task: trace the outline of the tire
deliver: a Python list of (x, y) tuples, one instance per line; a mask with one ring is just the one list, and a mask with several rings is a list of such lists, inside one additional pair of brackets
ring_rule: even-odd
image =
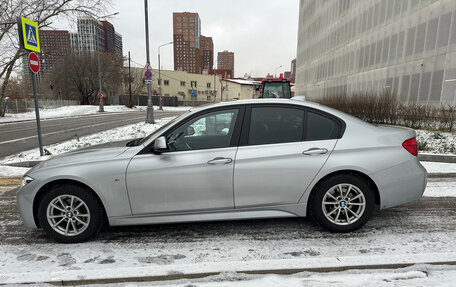
[(318, 224), (333, 232), (349, 232), (354, 231), (360, 228), (368, 221), (372, 214), (374, 209), (375, 199), (373, 190), (367, 182), (361, 178), (350, 174), (344, 174), (342, 175), (337, 175), (325, 180), (315, 187), (310, 201), (311, 205), (310, 207), (311, 215)]
[(81, 187), (70, 184), (65, 184), (56, 186), (46, 193), (40, 202), (37, 214), (40, 226), (44, 229), (48, 236), (61, 243), (78, 243), (86, 241), (97, 233), (100, 229), (102, 225), (103, 214), (101, 205), (98, 199), (88, 190)]

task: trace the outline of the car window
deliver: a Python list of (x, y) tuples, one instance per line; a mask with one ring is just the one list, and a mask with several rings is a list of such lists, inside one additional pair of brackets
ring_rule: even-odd
[(178, 127), (166, 136), (169, 151), (179, 151), (203, 149), (217, 148), (221, 148), (230, 146), (234, 128), (238, 113), (238, 109), (232, 109), (228, 110), (223, 110), (204, 114), (195, 118), (191, 119)]
[(324, 116), (320, 114), (309, 111), (307, 114), (306, 135), (306, 140), (310, 141), (315, 140), (319, 140), (334, 139), (338, 138), (340, 127), (338, 123), (334, 120), (328, 117)]
[(248, 140), (249, 145), (269, 144), (302, 141), (303, 135), (304, 111), (299, 109), (280, 107), (254, 107), (251, 111), (251, 116)]

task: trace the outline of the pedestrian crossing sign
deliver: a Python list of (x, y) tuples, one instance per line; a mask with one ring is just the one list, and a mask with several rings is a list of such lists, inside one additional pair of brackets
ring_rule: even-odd
[(23, 17), (21, 17), (22, 34), (24, 46), (25, 49), (36, 52), (40, 53), (40, 45), (38, 31), (38, 24), (35, 22)]

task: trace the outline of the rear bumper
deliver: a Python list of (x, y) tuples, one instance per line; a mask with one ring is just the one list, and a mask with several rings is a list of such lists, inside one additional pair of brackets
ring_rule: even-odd
[(413, 158), (406, 162), (388, 169), (377, 172), (371, 175), (379, 190), (380, 200), (380, 209), (388, 208), (415, 201), (422, 197), (427, 183), (427, 173), (425, 169), (416, 158)]

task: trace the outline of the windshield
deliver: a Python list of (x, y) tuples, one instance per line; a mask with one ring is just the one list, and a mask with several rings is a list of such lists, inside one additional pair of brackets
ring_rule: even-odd
[(289, 98), (291, 97), (290, 92), (290, 86), (288, 82), (266, 82), (265, 84), (264, 82), (263, 98)]
[(142, 144), (148, 141), (150, 138), (155, 136), (155, 135), (159, 134), (163, 131), (168, 127), (176, 122), (180, 121), (180, 120), (188, 115), (191, 111), (188, 111), (183, 114), (173, 119), (162, 126), (160, 127), (152, 133), (150, 134), (146, 137), (142, 139), (138, 142), (138, 145)]

